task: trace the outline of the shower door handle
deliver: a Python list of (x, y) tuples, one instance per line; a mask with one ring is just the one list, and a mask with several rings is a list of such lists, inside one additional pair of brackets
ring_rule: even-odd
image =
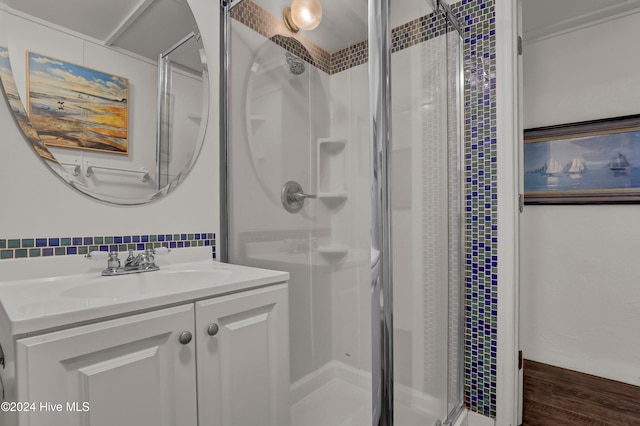
[(281, 193), (281, 202), (286, 210), (291, 213), (295, 213), (302, 209), (305, 199), (309, 198), (313, 199), (317, 198), (317, 195), (304, 193), (300, 184), (294, 181), (288, 181), (283, 187)]

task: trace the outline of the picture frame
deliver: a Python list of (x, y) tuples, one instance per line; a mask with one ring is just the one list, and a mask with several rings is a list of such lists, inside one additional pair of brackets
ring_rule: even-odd
[(523, 157), (524, 161), (524, 204), (597, 204), (620, 203), (640, 203), (640, 115), (625, 116), (528, 129), (524, 131)]
[(38, 134), (30, 123), (25, 109), (22, 103), (20, 96), (13, 74), (9, 55), (9, 51), (7, 46), (0, 45), (0, 85), (10, 106), (17, 124), (18, 124), (27, 140), (31, 145), (37, 154), (43, 159), (57, 164), (57, 161), (45, 145), (41, 141)]
[(27, 110), (31, 123), (38, 133), (42, 142), (48, 146), (105, 152), (125, 155), (129, 153), (128, 104), (129, 82), (126, 78), (57, 59), (27, 50)]

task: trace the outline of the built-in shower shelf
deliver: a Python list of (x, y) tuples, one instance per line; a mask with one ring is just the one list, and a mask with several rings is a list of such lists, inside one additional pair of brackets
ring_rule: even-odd
[(330, 153), (334, 154), (338, 152), (344, 148), (347, 142), (347, 139), (337, 138), (318, 138), (318, 145), (324, 145), (326, 150)]
[(327, 259), (332, 259), (337, 260), (347, 255), (349, 251), (349, 247), (347, 245), (338, 243), (334, 243), (330, 244), (326, 244), (318, 246), (317, 251)]
[(258, 123), (266, 121), (266, 116), (260, 115), (251, 115), (249, 118), (249, 120), (253, 123)]
[(197, 124), (200, 124), (202, 119), (202, 116), (198, 114), (187, 114), (187, 118)]
[(346, 191), (342, 192), (322, 192), (318, 193), (317, 198), (324, 201), (328, 206), (334, 206), (344, 201), (348, 198)]

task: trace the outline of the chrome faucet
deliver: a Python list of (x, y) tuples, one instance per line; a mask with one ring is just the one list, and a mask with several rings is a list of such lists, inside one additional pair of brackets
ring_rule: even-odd
[[(135, 255), (131, 249), (123, 267), (118, 257), (118, 251), (113, 251), (108, 253), (107, 268), (101, 272), (103, 276), (113, 276), (152, 271), (156, 271), (160, 269), (155, 263), (155, 255), (167, 253), (171, 250), (165, 247), (160, 247), (156, 249), (150, 248)], [(92, 252), (85, 256), (87, 259), (99, 258), (103, 258), (105, 252)]]
[(137, 269), (146, 270), (150, 268), (157, 268), (157, 264), (156, 266), (154, 260), (155, 249), (148, 249), (143, 252), (141, 252), (135, 257), (131, 249), (127, 258), (125, 261), (124, 269), (127, 270)]

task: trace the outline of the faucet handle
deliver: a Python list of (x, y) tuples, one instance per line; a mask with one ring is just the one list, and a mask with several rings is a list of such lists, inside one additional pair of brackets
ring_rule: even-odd
[(107, 266), (108, 264), (108, 269), (114, 269), (114, 270), (120, 267), (121, 265), (120, 261), (118, 257), (118, 253), (117, 251), (113, 251), (109, 253), (108, 261)]

